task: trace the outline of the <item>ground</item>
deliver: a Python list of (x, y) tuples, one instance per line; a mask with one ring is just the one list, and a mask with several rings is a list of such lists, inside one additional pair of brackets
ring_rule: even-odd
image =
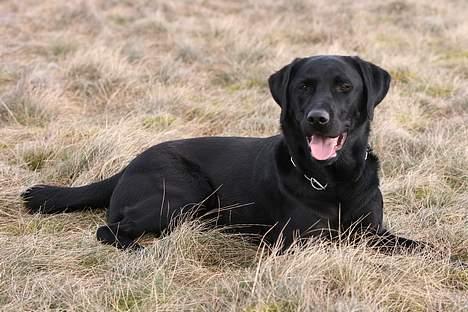
[[(351, 1), (300, 0), (220, 1), (213, 0), (117, 1), (3, 0), (0, 9), (0, 311), (66, 310), (93, 311), (456, 311), (468, 310), (468, 271), (456, 265), (458, 260), (468, 260), (468, 88), (468, 4), (465, 0)], [(203, 230), (203, 225), (196, 221), (176, 227), (174, 233), (161, 238), (145, 237), (142, 243), (147, 247), (144, 252), (126, 253), (96, 242), (94, 230), (105, 222), (103, 210), (50, 216), (30, 215), (22, 207), (18, 194), (33, 183), (80, 185), (107, 177), (124, 167), (136, 154), (156, 143), (171, 139), (213, 135), (267, 136), (279, 133), (279, 109), (270, 96), (266, 82), (269, 75), (296, 57), (317, 54), (358, 55), (389, 70), (393, 78), (389, 94), (376, 110), (371, 142), (381, 161), (382, 188), (385, 199), (385, 224), (398, 234), (432, 243), (439, 249), (416, 254), (383, 255), (361, 246), (316, 242), (282, 255), (247, 244), (242, 237), (230, 236), (218, 230)]]

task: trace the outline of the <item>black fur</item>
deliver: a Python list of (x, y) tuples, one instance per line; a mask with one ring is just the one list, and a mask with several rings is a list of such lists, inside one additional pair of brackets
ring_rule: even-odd
[[(149, 232), (158, 234), (167, 229), (172, 220), (185, 212), (215, 218), (216, 225), (227, 225), (236, 232), (261, 235), (265, 241), (273, 243), (281, 238), (286, 249), (296, 238), (306, 238), (312, 235), (332, 235), (349, 229), (351, 233), (371, 235), (370, 241), (372, 246), (413, 248), (420, 243), (390, 234), (382, 227), (383, 205), (378, 176), (378, 159), (372, 152), (366, 157), (370, 127), (375, 106), (383, 100), (389, 88), (390, 76), (386, 71), (357, 57), (339, 56), (316, 56), (295, 60), (271, 76), (268, 81), (273, 98), (281, 107), (281, 121), (282, 134), (267, 138), (209, 137), (166, 142), (152, 147), (138, 156), (120, 173), (106, 180), (86, 186), (74, 188), (47, 186), (34, 186), (22, 194), (26, 205), (31, 212), (54, 213), (93, 207), (107, 207), (107, 225), (98, 229), (97, 236), (100, 241), (122, 248), (140, 247), (134, 243), (138, 237)], [(312, 157), (307, 138), (313, 135), (335, 137), (344, 132), (348, 134), (344, 146), (333, 159), (319, 161)], [(307, 118), (310, 111), (324, 109), (331, 118), (326, 125), (315, 126)], [(315, 190), (303, 175), (314, 178), (327, 186), (325, 190)]]

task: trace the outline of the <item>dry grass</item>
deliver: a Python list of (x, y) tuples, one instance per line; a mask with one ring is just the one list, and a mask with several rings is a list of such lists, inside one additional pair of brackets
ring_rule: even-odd
[[(0, 244), (0, 311), (70, 310), (91, 311), (351, 311), (467, 311), (468, 271), (453, 265), (451, 259), (468, 259), (468, 125), (468, 39), (467, 3), (463, 0), (437, 1), (290, 1), (108, 1), (0, 1)], [(267, 136), (278, 132), (278, 108), (271, 99), (265, 83), (268, 75), (295, 57), (326, 53), (357, 54), (388, 69), (394, 77), (391, 92), (376, 113), (372, 142), (382, 161), (382, 186), (386, 203), (386, 223), (393, 231), (440, 246), (440, 252), (412, 255), (381, 255), (362, 247), (311, 242), (307, 248), (283, 255), (257, 250), (239, 238), (211, 230), (205, 232), (196, 222), (179, 226), (172, 234), (159, 239), (145, 238), (146, 250), (142, 253), (124, 253), (99, 244), (94, 237), (95, 228), (104, 222), (101, 211), (51, 216), (30, 216), (21, 207), (18, 195), (26, 186), (43, 181), (76, 186), (111, 175), (148, 146), (165, 140), (205, 135)]]

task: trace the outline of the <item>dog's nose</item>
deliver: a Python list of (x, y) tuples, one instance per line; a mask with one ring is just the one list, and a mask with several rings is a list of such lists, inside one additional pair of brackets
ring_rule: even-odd
[(330, 119), (329, 113), (325, 110), (311, 110), (307, 115), (307, 121), (313, 125), (327, 125)]

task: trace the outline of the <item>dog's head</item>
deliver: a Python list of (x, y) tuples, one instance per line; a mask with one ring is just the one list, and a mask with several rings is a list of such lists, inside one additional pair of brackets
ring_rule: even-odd
[(268, 81), (273, 98), (282, 108), (281, 123), (284, 134), (295, 139), (303, 140), (302, 149), (308, 149), (313, 159), (329, 164), (335, 161), (346, 147), (355, 130), (372, 120), (374, 109), (384, 98), (389, 88), (390, 76), (386, 71), (379, 67), (357, 57), (343, 56), (313, 56), (313, 57), (297, 59), (287, 65), (271, 76)]

